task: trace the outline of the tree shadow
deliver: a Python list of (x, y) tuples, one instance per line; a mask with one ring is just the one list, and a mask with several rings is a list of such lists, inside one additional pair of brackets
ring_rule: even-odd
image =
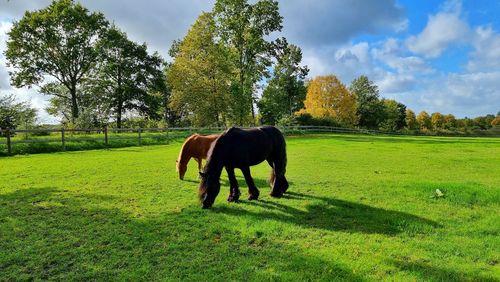
[(333, 261), (307, 255), (296, 245), (286, 245), (270, 236), (262, 235), (243, 234), (227, 221), (225, 216), (214, 217), (214, 213), (204, 211), (196, 207), (185, 211), (164, 213), (157, 216), (145, 217), (123, 211), (115, 205), (129, 199), (112, 196), (74, 193), (74, 191), (48, 188), (27, 188), (0, 195), (0, 270), (0, 280), (132, 280), (136, 281), (167, 280), (181, 280), (200, 281), (216, 279), (225, 280), (330, 280), (363, 281), (363, 278)]
[(335, 231), (358, 233), (393, 235), (404, 232), (412, 234), (432, 232), (433, 229), (441, 226), (434, 221), (404, 212), (387, 210), (382, 208), (378, 208), (363, 204), (333, 198), (313, 196), (295, 192), (287, 192), (283, 198), (298, 200), (310, 199), (313, 202), (305, 205), (306, 210), (304, 210), (280, 203), (274, 200), (244, 201), (242, 203), (261, 207), (262, 211), (256, 212), (238, 209), (231, 206), (214, 207), (222, 212), (234, 215), (244, 215), (253, 217), (258, 220), (268, 219), (290, 223), (307, 228), (314, 228)]
[(434, 266), (421, 262), (394, 261), (393, 260), (393, 264), (397, 266), (400, 270), (405, 271), (417, 273), (426, 281), (449, 281), (456, 282), (468, 281), (472, 282), (475, 281), (492, 282), (499, 280), (479, 274), (473, 274), (465, 273), (454, 270), (447, 269)]

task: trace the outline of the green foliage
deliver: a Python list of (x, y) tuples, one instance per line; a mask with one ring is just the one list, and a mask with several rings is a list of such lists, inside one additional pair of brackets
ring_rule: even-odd
[(300, 66), (302, 59), (302, 53), (299, 47), (288, 43), (285, 38), (276, 40), (274, 50), (274, 55), (277, 61), (273, 71), (273, 76), (264, 90), (261, 100), (258, 103), (262, 124), (275, 124), (283, 118), (292, 117), (294, 113), (298, 111), (304, 107), (304, 102), (307, 91), (304, 80), (310, 70), (305, 66)]
[(403, 129), (406, 125), (406, 107), (405, 105), (394, 100), (388, 99), (383, 99), (382, 101), (384, 106), (385, 116), (384, 120), (380, 126), (380, 129), (387, 131), (397, 131)]
[(48, 77), (64, 86), (68, 90), (63, 93), (48, 93), (66, 100), (71, 106), (71, 120), (77, 119), (80, 113), (78, 88), (82, 82), (93, 68), (97, 61), (100, 51), (97, 47), (99, 41), (107, 28), (108, 24), (102, 13), (90, 12), (79, 3), (68, 0), (55, 0), (48, 7), (32, 12), (26, 12), (21, 20), (14, 22), (12, 29), (8, 32), (7, 49), (5, 53), (7, 65), (13, 67), (11, 74), (11, 83), (17, 87), (38, 85), (42, 87), (46, 85)]
[(28, 127), (35, 124), (36, 118), (36, 109), (31, 108), (30, 103), (26, 102), (16, 102), (13, 95), (7, 95), (9, 96), (0, 97), (0, 129), (15, 129), (19, 127), (19, 126)]
[(172, 91), (170, 102), (171, 107), (180, 115), (187, 116), (193, 125), (198, 126), (223, 125), (240, 111), (232, 96), (232, 83), (234, 68), (229, 59), (230, 54), (229, 49), (216, 41), (215, 23), (211, 14), (205, 13), (200, 16), (177, 48), (175, 60), (169, 67), (167, 74), (167, 79)]
[(379, 99), (379, 91), (377, 85), (374, 84), (374, 82), (369, 80), (367, 76), (362, 75), (354, 80), (349, 88), (350, 92), (357, 96), (357, 114), (359, 118), (359, 126), (366, 128), (374, 129), (378, 128), (380, 124), (386, 117), (386, 113), (384, 105), (384, 102)]
[[(197, 170), (195, 162), (190, 162), (185, 181), (179, 181), (174, 165), (183, 140), (169, 145), (0, 158), (0, 280), (118, 281), (163, 280), (190, 281), (382, 281), (498, 281), (498, 221), (500, 176), (497, 172), (500, 153), (499, 139), (487, 138), (386, 137), (351, 135), (317, 135), (287, 138), (289, 193), (281, 199), (270, 198), (267, 180), (270, 169), (267, 163), (252, 167), (252, 174), (261, 192), (261, 201), (226, 203), (225, 197), (229, 192), (226, 173), (222, 175), (221, 192), (212, 210), (201, 210), (196, 198)], [(243, 193), (247, 186), (238, 170), (237, 175)], [(431, 199), (437, 188), (445, 193), (445, 197)]]
[(151, 89), (155, 87), (163, 87), (159, 83), (163, 82), (163, 61), (160, 56), (156, 53), (152, 55), (148, 55), (146, 43), (138, 44), (128, 39), (125, 33), (121, 32), (117, 27), (113, 26), (107, 30), (100, 44), (102, 62), (97, 70), (96, 80), (92, 82), (91, 88), (93, 93), (100, 93), (104, 92), (104, 100), (110, 110), (115, 114), (116, 118), (117, 127), (121, 128), (122, 116), (126, 111), (136, 111), (142, 116), (158, 118), (157, 113), (161, 104), (162, 99), (161, 95), (152, 95)]
[(303, 113), (298, 113), (294, 115), (294, 121), (299, 125), (323, 126), (342, 127), (342, 125), (337, 119), (329, 117), (314, 117), (310, 114), (301, 112)]
[(243, 125), (251, 111), (253, 122), (255, 124), (254, 95), (254, 85), (264, 77), (268, 75), (267, 70), (271, 65), (271, 61), (269, 55), (272, 49), (272, 44), (266, 40), (267, 36), (276, 31), (281, 31), (283, 19), (279, 12), (278, 2), (274, 0), (260, 0), (250, 5), (247, 0), (217, 0), (212, 11), (215, 20), (216, 30), (223, 45), (226, 46), (232, 50), (231, 63), (236, 68), (235, 77), (232, 79), (235, 84), (232, 95), (234, 113), (236, 120), (236, 124)]

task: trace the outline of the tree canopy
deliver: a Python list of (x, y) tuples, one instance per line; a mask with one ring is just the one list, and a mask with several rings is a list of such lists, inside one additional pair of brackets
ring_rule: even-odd
[(79, 3), (68, 0), (58, 0), (52, 2), (48, 7), (34, 12), (26, 12), (21, 20), (14, 23), (8, 34), (7, 49), (5, 53), (7, 60), (7, 65), (12, 66), (14, 71), (10, 72), (12, 84), (17, 87), (43, 86), (54, 80), (58, 82), (66, 88), (68, 92), (58, 93), (47, 93), (68, 100), (71, 107), (71, 120), (78, 118), (80, 112), (79, 103), (80, 98), (77, 89), (96, 63), (99, 55), (98, 45), (109, 24), (102, 13), (90, 12)]
[(350, 93), (344, 85), (339, 81), (337, 77), (333, 75), (327, 76), (319, 76), (310, 81), (308, 85), (308, 89), (305, 102), (304, 101), (305, 108), (300, 112), (308, 113), (315, 117), (323, 117), (332, 118), (344, 125), (356, 125), (358, 118), (356, 114), (356, 96)]

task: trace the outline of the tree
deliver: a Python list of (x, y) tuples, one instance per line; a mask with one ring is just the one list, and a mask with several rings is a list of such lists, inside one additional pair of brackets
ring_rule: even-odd
[(274, 68), (272, 78), (263, 92), (262, 99), (258, 102), (259, 110), (261, 117), (261, 122), (267, 124), (275, 124), (281, 119), (285, 117), (291, 117), (293, 113), (304, 107), (303, 103), (306, 95), (307, 90), (305, 86), (304, 80), (310, 70), (305, 66), (299, 66), (302, 59), (302, 53), (300, 48), (287, 42), (285, 38), (276, 40), (274, 55), (277, 62)]
[(495, 127), (500, 126), (500, 112), (491, 122), (491, 126)]
[(167, 77), (172, 93), (170, 105), (177, 113), (189, 112), (192, 124), (197, 126), (220, 125), (225, 125), (228, 115), (237, 115), (240, 109), (232, 107), (230, 101), (231, 85), (234, 69), (229, 58), (229, 50), (216, 41), (215, 23), (211, 13), (203, 13), (198, 18), (178, 47), (175, 53), (175, 60), (168, 70)]
[(485, 116), (480, 116), (473, 119), (475, 125), (481, 129), (484, 130), (488, 129), (491, 127), (491, 123), (493, 119), (494, 121), (495, 116), (490, 114)]
[(308, 113), (315, 118), (332, 118), (347, 126), (352, 126), (356, 124), (358, 120), (356, 113), (356, 96), (350, 93), (344, 85), (333, 74), (328, 76), (319, 76), (310, 81), (308, 85), (308, 89), (305, 102), (304, 103), (305, 108), (300, 112), (304, 113)]
[(445, 121), (444, 117), (441, 113), (437, 112), (431, 114), (431, 123), (434, 130), (437, 130), (442, 129)]
[(274, 0), (260, 0), (253, 4), (249, 4), (247, 0), (217, 0), (213, 9), (213, 12), (218, 33), (224, 45), (234, 50), (231, 60), (236, 68), (237, 79), (232, 92), (235, 112), (238, 124), (243, 125), (250, 111), (252, 115), (253, 123), (255, 123), (254, 97), (253, 92), (255, 84), (262, 79), (263, 76), (267, 75), (267, 69), (271, 64), (268, 54), (272, 46), (266, 39), (267, 36), (276, 31), (280, 31), (282, 27), (282, 18), (279, 13), (278, 2)]
[(391, 131), (395, 131), (399, 130), (403, 128), (407, 125), (406, 122), (406, 106), (403, 104), (391, 99), (383, 99), (384, 108), (385, 114), (385, 118), (381, 125), (381, 129)]
[(424, 111), (423, 111), (419, 113), (416, 119), (420, 129), (427, 129), (427, 130), (431, 129), (432, 126), (430, 117), (428, 113)]
[[(8, 35), (6, 54), (7, 65), (13, 67), (13, 71), (10, 72), (12, 85), (18, 87), (44, 86), (47, 81), (56, 80), (68, 90), (61, 98), (70, 100), (71, 108), (71, 120), (77, 119), (80, 112), (79, 106), (78, 87), (95, 65), (100, 52), (97, 47), (98, 43), (109, 25), (102, 13), (90, 12), (80, 4), (69, 0), (57, 0), (46, 8), (32, 12), (26, 12), (22, 19), (14, 24)], [(60, 94), (52, 93), (55, 97)]]
[(36, 110), (32, 108), (29, 103), (25, 102), (16, 102), (13, 95), (7, 95), (9, 96), (0, 97), (0, 129), (15, 129), (22, 124), (29, 125), (34, 124), (36, 119)]
[(153, 95), (157, 91), (152, 91), (154, 87), (163, 87), (160, 83), (163, 79), (164, 75), (162, 69), (163, 61), (160, 56), (156, 53), (152, 55), (148, 55), (146, 43), (138, 44), (128, 39), (126, 35), (117, 28), (113, 26), (107, 32), (103, 38), (100, 45), (102, 52), (102, 61), (96, 75), (97, 79), (93, 86), (94, 92), (99, 92), (104, 91), (104, 95), (110, 109), (115, 115), (117, 127), (120, 128), (122, 124), (122, 116), (127, 111), (135, 110), (145, 117), (158, 118), (158, 113), (161, 103), (162, 97), (158, 95)]
[(417, 124), (416, 117), (415, 113), (410, 109), (408, 108), (407, 107), (405, 115), (405, 119), (406, 125), (409, 130), (413, 130), (416, 129)]
[(443, 128), (447, 129), (448, 130), (454, 129), (457, 125), (457, 122), (455, 116), (451, 114), (447, 114), (449, 115), (445, 115), (444, 118)]
[(353, 80), (349, 89), (351, 93), (355, 94), (357, 97), (357, 114), (359, 118), (359, 126), (369, 128), (378, 128), (379, 124), (384, 120), (385, 115), (383, 102), (379, 98), (379, 93), (378, 88), (373, 82), (369, 80), (367, 76), (363, 75)]

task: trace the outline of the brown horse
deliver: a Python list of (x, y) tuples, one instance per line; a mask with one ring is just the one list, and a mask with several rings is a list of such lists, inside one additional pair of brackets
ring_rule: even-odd
[(178, 158), (176, 161), (176, 167), (179, 174), (179, 177), (182, 181), (187, 169), (187, 165), (190, 159), (193, 158), (198, 162), (198, 170), (201, 171), (202, 169), (202, 159), (207, 159), (207, 152), (209, 151), (211, 144), (220, 136), (215, 134), (213, 135), (206, 135), (206, 136), (195, 134), (187, 138), (182, 147)]

